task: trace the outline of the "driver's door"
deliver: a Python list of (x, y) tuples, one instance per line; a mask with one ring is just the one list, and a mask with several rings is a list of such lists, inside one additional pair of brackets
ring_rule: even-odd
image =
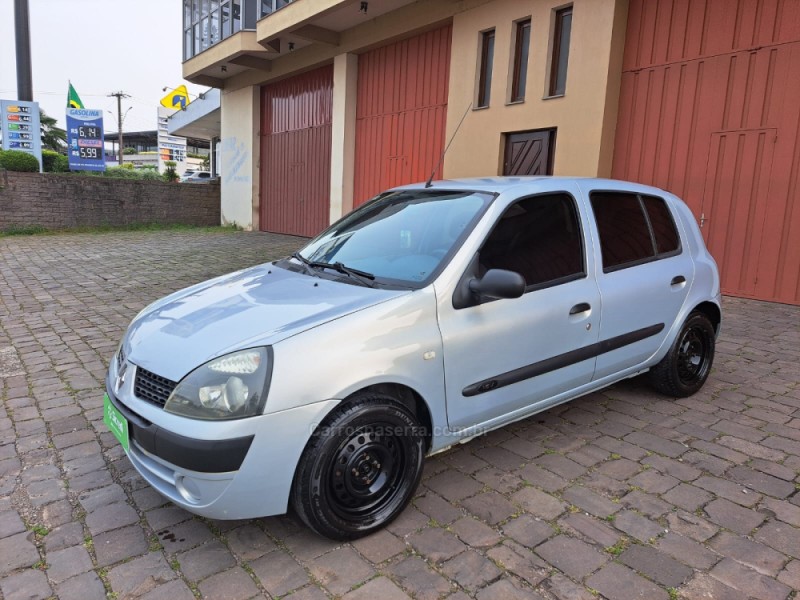
[(451, 429), (464, 429), (512, 413), (525, 414), (536, 404), (591, 381), (595, 364), (591, 346), (599, 340), (600, 295), (584, 250), (590, 246), (584, 236), (588, 228), (583, 211), (579, 211), (576, 196), (566, 192), (547, 193), (524, 198), (510, 205), (498, 220), (460, 284), (495, 268), (520, 272), (527, 281), (526, 291), (521, 298), (495, 300), (455, 309), (451, 295), (439, 296), (439, 322), (443, 341), (448, 421)]

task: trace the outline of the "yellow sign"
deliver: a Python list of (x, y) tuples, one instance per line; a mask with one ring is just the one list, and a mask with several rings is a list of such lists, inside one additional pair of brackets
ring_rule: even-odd
[(172, 109), (185, 109), (190, 102), (188, 91), (185, 85), (181, 85), (169, 92), (160, 102), (162, 106)]

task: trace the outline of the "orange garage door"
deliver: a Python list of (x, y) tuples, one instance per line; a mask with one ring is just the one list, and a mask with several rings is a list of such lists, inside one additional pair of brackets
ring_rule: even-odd
[(440, 159), (444, 144), (447, 104), (451, 39), (451, 26), (448, 26), (370, 51), (359, 56), (358, 79), (355, 163), (354, 205), (358, 206), (379, 192), (389, 187), (426, 180)]
[(800, 136), (800, 2), (779, 0), (660, 0), (631, 0), (630, 5), (612, 176), (653, 184), (683, 196), (701, 224), (706, 243), (719, 264), (724, 294), (800, 304)]
[(332, 95), (333, 77), (332, 66), (327, 66), (266, 86), (262, 88), (261, 118), (260, 230), (303, 236), (314, 236), (329, 224)]

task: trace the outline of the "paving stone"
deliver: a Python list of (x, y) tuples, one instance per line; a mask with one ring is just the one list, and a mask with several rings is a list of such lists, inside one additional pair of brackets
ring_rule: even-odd
[(748, 600), (747, 595), (725, 585), (718, 580), (705, 573), (698, 573), (684, 586), (679, 591), (680, 597), (689, 600)]
[(490, 524), (495, 525), (500, 522), (508, 519), (518, 511), (516, 507), (503, 496), (495, 492), (485, 492), (464, 500), (461, 503), (469, 512)]
[(619, 557), (619, 561), (658, 583), (665, 586), (676, 588), (687, 580), (693, 573), (692, 569), (650, 546), (635, 544), (625, 550)]
[(523, 481), (519, 476), (512, 472), (507, 472), (492, 467), (475, 472), (473, 475), (474, 478), (485, 485), (503, 494), (509, 494), (523, 486)]
[(195, 596), (186, 584), (180, 580), (172, 580), (153, 589), (145, 594), (140, 596), (141, 600), (194, 600)]
[(63, 482), (60, 480), (49, 480), (33, 482), (25, 488), (31, 503), (35, 506), (42, 506), (67, 497), (66, 490)]
[(517, 454), (510, 451), (502, 447), (494, 446), (489, 446), (477, 450), (473, 453), (491, 465), (500, 469), (508, 471), (512, 471), (523, 466), (526, 461)]
[(548, 524), (529, 515), (522, 515), (508, 521), (502, 528), (504, 534), (524, 546), (531, 549), (538, 545), (555, 534), (555, 530)]
[(229, 546), (236, 555), (243, 560), (248, 561), (253, 560), (260, 557), (276, 548), (275, 543), (258, 527), (254, 524), (248, 524), (226, 532), (226, 538)]
[(44, 506), (42, 510), (42, 520), (44, 525), (49, 528), (54, 528), (72, 521), (72, 507), (68, 500), (61, 500)]
[(480, 483), (469, 477), (455, 470), (450, 469), (439, 474), (426, 481), (425, 485), (449, 501), (460, 501), (479, 492), (483, 486)]
[(466, 549), (466, 546), (450, 533), (440, 528), (428, 528), (420, 532), (410, 535), (408, 540), (418, 553), (424, 556), (429, 560), (435, 563), (441, 562), (449, 559)]
[(757, 527), (765, 520), (766, 516), (753, 510), (742, 507), (723, 498), (718, 498), (707, 505), (704, 509), (710, 520), (719, 525), (740, 534), (747, 534)]
[(327, 590), (336, 595), (342, 595), (358, 584), (372, 577), (375, 573), (374, 569), (367, 563), (351, 548), (343, 547), (332, 551), (314, 560), (308, 567), (314, 576)]
[(33, 532), (22, 532), (2, 539), (0, 542), (0, 576), (7, 574), (19, 568), (28, 567), (39, 561), (39, 554), (35, 546), (32, 542), (33, 536)]
[(565, 503), (546, 493), (533, 487), (526, 487), (512, 495), (512, 500), (529, 513), (547, 520), (552, 520), (556, 518), (566, 510), (567, 506)]
[(78, 497), (80, 504), (88, 514), (103, 506), (115, 503), (124, 503), (127, 499), (124, 491), (118, 484), (114, 484), (101, 488), (81, 493)]
[(781, 570), (786, 559), (782, 554), (768, 547), (741, 536), (737, 536), (726, 532), (721, 532), (708, 544), (722, 555), (732, 558), (765, 575), (774, 576)]
[(668, 593), (626, 567), (612, 562), (590, 577), (586, 582), (587, 586), (598, 591), (610, 600), (631, 600), (635, 599), (646, 600), (668, 600)]
[(67, 580), (56, 586), (56, 590), (59, 600), (107, 600), (106, 591), (101, 580), (95, 573), (90, 571)]
[(305, 585), (309, 580), (309, 576), (300, 564), (287, 554), (279, 551), (267, 554), (251, 562), (250, 566), (258, 579), (267, 591), (273, 596), (282, 596)]
[(532, 586), (536, 586), (548, 576), (551, 570), (550, 566), (537, 556), (524, 547), (508, 540), (505, 544), (491, 548), (486, 555), (501, 568), (523, 579)]
[(108, 566), (128, 558), (144, 554), (148, 546), (142, 528), (138, 524), (120, 529), (93, 536), (93, 542), (97, 563), (101, 567)]
[(207, 525), (195, 519), (155, 531), (157, 536), (166, 553), (176, 553), (205, 543), (213, 539), (213, 536), (209, 530)]
[(501, 541), (502, 537), (496, 530), (477, 520), (469, 517), (464, 517), (451, 525), (450, 530), (454, 532), (464, 543), (471, 547), (484, 549), (495, 545)]
[(182, 573), (190, 580), (199, 581), (235, 565), (236, 561), (226, 546), (217, 541), (212, 541), (176, 556)]
[(635, 431), (622, 438), (627, 442), (668, 457), (675, 458), (688, 451), (688, 448), (681, 444), (643, 431)]
[(613, 522), (614, 527), (627, 534), (645, 543), (661, 534), (665, 531), (660, 525), (633, 511), (625, 510), (617, 514)]
[(15, 511), (6, 511), (0, 514), (0, 538), (4, 538), (14, 534), (20, 533), (25, 531), (25, 526), (23, 522)]
[(442, 572), (464, 588), (473, 593), (479, 588), (499, 576), (501, 572), (494, 563), (475, 551), (470, 549), (445, 562), (442, 566)]
[(601, 496), (582, 486), (573, 486), (563, 491), (562, 496), (566, 501), (589, 513), (602, 518), (607, 517), (617, 512), (622, 508), (621, 505)]
[(212, 576), (201, 582), (198, 586), (203, 599), (216, 600), (223, 597), (227, 600), (242, 600), (253, 597), (259, 592), (258, 588), (250, 577), (244, 570), (239, 567), (234, 568)]
[(739, 563), (731, 558), (724, 558), (710, 572), (711, 576), (728, 586), (750, 596), (766, 600), (784, 600), (792, 590), (784, 584), (770, 577), (764, 575)]
[(786, 456), (781, 452), (768, 448), (758, 443), (755, 443), (735, 437), (729, 436), (723, 436), (716, 442), (722, 445), (741, 452), (746, 455), (752, 458), (758, 458), (773, 461), (782, 461)]
[(793, 560), (788, 563), (778, 576), (778, 580), (793, 589), (800, 590), (800, 560)]
[(47, 573), (50, 580), (57, 584), (62, 582), (76, 575), (92, 570), (93, 567), (92, 560), (86, 549), (81, 545), (53, 552), (47, 554)]
[(567, 575), (579, 579), (584, 577), (605, 563), (609, 559), (589, 545), (576, 539), (563, 535), (559, 535), (536, 548), (535, 552), (545, 560)]
[(641, 491), (636, 490), (629, 493), (621, 499), (621, 503), (643, 514), (652, 518), (658, 518), (671, 511), (671, 506), (659, 498)]
[(763, 496), (747, 489), (742, 485), (724, 479), (720, 479), (715, 477), (704, 476), (697, 479), (694, 483), (696, 486), (704, 489), (719, 497), (726, 499), (746, 507), (751, 507), (758, 503)]
[(422, 496), (414, 499), (414, 505), (421, 511), (440, 524), (446, 525), (451, 523), (462, 516), (463, 512), (431, 491)]
[(108, 571), (108, 579), (112, 589), (119, 597), (140, 597), (154, 590), (164, 583), (174, 580), (177, 576), (167, 563), (160, 552), (152, 552), (144, 556), (137, 558), (113, 568)]
[(350, 592), (343, 596), (343, 600), (372, 600), (376, 598), (383, 600), (410, 600), (410, 597), (386, 577), (377, 577), (359, 588)]
[(84, 543), (84, 531), (81, 523), (73, 522), (58, 527), (49, 532), (44, 539), (45, 548), (49, 553), (69, 547), (78, 545)]
[(713, 495), (688, 483), (682, 483), (660, 496), (665, 500), (687, 511), (692, 512), (701, 507), (713, 499)]
[(390, 532), (400, 537), (404, 537), (427, 526), (429, 522), (429, 518), (423, 513), (417, 510), (412, 506), (407, 506), (404, 510), (387, 528)]
[(765, 497), (761, 505), (761, 509), (765, 509), (774, 513), (778, 519), (796, 527), (800, 527), (800, 507), (785, 501)]
[(686, 482), (694, 480), (702, 474), (700, 470), (686, 463), (681, 459), (676, 460), (657, 455), (652, 455), (643, 459), (642, 463), (649, 465), (660, 472)]
[(113, 481), (110, 474), (106, 468), (102, 470), (97, 470), (74, 478), (70, 480), (70, 491), (79, 492), (99, 488), (111, 484)]
[(669, 532), (656, 541), (655, 547), (687, 565), (699, 570), (706, 570), (718, 562), (720, 557), (702, 545), (684, 536)]
[(415, 556), (411, 556), (389, 568), (389, 572), (395, 580), (417, 600), (437, 600), (452, 589), (447, 580), (427, 566), (421, 558)]
[(619, 533), (598, 519), (587, 514), (581, 513), (571, 513), (558, 522), (562, 527), (582, 535), (604, 548), (615, 545), (619, 538)]
[(732, 465), (732, 463), (699, 451), (693, 451), (685, 454), (682, 458), (684, 462), (691, 465), (699, 470), (711, 473), (717, 476), (722, 476)]
[(626, 480), (637, 473), (641, 468), (637, 462), (621, 457), (615, 460), (610, 460), (597, 467), (595, 472), (603, 474), (618, 480)]
[(36, 570), (27, 570), (8, 576), (0, 581), (0, 591), (4, 600), (43, 600), (51, 597), (53, 593), (45, 575), (42, 571)]
[(86, 517), (86, 524), (92, 536), (138, 522), (140, 517), (133, 508), (127, 504), (123, 503), (115, 503), (102, 506), (90, 513)]
[(523, 481), (549, 492), (556, 492), (568, 486), (569, 482), (565, 479), (546, 470), (534, 464), (529, 464), (515, 472)]
[(668, 528), (677, 533), (688, 537), (699, 542), (704, 542), (717, 533), (719, 527), (708, 521), (693, 514), (682, 511), (678, 511), (667, 515)]
[(758, 530), (754, 535), (755, 539), (793, 558), (800, 558), (800, 529), (785, 524), (778, 521), (770, 521)]
[(796, 491), (794, 485), (789, 482), (749, 468), (744, 466), (737, 466), (730, 470), (727, 475), (732, 479), (750, 488), (771, 496), (778, 498), (786, 498)]
[(534, 460), (536, 464), (568, 480), (573, 480), (583, 475), (586, 471), (586, 467), (563, 456), (558, 454), (546, 454)]
[(660, 474), (652, 469), (648, 469), (640, 473), (636, 476), (629, 480), (629, 484), (640, 488), (649, 493), (656, 494), (662, 494), (673, 488), (681, 482), (678, 479), (667, 475)]
[(379, 531), (363, 538), (353, 541), (352, 544), (362, 555), (370, 561), (376, 564), (381, 563), (389, 559), (406, 550), (405, 543), (386, 530), (379, 530)]
[[(542, 600), (542, 596), (527, 588), (523, 588), (521, 584), (512, 579), (508, 579), (504, 578), (497, 581), (479, 591), (476, 597), (479, 600)], [(588, 598), (592, 598), (590, 594)]]

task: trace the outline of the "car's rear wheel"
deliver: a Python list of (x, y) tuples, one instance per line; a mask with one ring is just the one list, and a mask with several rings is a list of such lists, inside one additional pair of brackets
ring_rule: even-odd
[(420, 480), (425, 451), (425, 432), (407, 406), (389, 396), (378, 394), (360, 394), (333, 411), (323, 424), (315, 430), (298, 464), (291, 499), (294, 510), (311, 529), (324, 536), (339, 540), (353, 539), (367, 535), (384, 526), (398, 516), (410, 500)]
[(651, 384), (660, 392), (673, 397), (688, 397), (702, 388), (711, 370), (715, 353), (715, 333), (713, 325), (705, 314), (695, 311), (689, 315), (668, 353), (649, 373)]

